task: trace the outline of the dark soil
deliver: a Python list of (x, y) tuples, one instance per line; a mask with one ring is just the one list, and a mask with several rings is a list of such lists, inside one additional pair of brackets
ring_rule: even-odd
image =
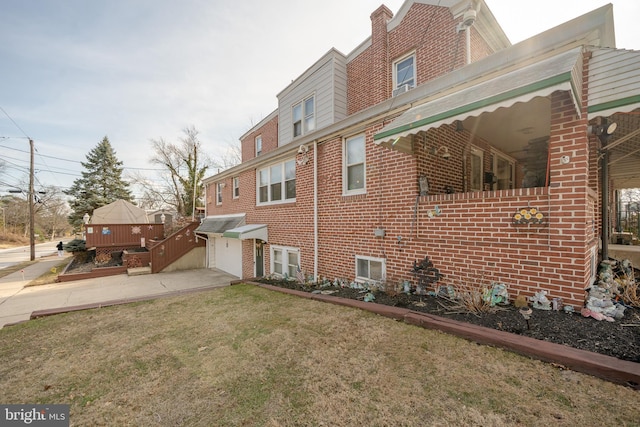
[(65, 271), (66, 274), (81, 273), (91, 272), (93, 269), (100, 268), (122, 266), (122, 252), (113, 252), (110, 259), (106, 262), (100, 263), (96, 263), (95, 258), (95, 251), (89, 251), (75, 256)]
[[(640, 363), (640, 309), (631, 307), (627, 308), (623, 319), (614, 322), (602, 321), (583, 317), (579, 312), (569, 313), (562, 311), (549, 311), (533, 309), (528, 323), (513, 305), (500, 306), (493, 312), (476, 314), (463, 312), (451, 301), (441, 297), (399, 293), (393, 296), (382, 292), (374, 292), (375, 299), (372, 303), (396, 306), (502, 331), (564, 345), (621, 359)], [(330, 286), (320, 289), (326, 293), (332, 291), (331, 295), (343, 298), (363, 300), (366, 292), (355, 289)], [(263, 279), (259, 282), (309, 292), (318, 291), (320, 288), (303, 285), (293, 281)]]

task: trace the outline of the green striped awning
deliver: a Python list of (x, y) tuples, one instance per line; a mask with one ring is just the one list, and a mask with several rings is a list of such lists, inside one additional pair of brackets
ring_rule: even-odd
[(459, 85), (460, 89), (446, 94), (433, 94), (426, 97), (425, 102), (408, 110), (382, 129), (374, 137), (375, 142), (392, 148), (405, 137), (433, 128), (487, 112), (491, 112), (503, 107), (509, 107), (519, 102), (526, 102), (536, 97), (545, 97), (558, 90), (571, 91), (576, 110), (580, 114), (582, 86), (582, 57), (581, 48), (576, 48), (546, 59), (470, 86), (468, 81)]
[(222, 237), (239, 239), (243, 240), (248, 239), (259, 239), (264, 241), (268, 241), (268, 233), (266, 224), (249, 224), (226, 230), (222, 235)]

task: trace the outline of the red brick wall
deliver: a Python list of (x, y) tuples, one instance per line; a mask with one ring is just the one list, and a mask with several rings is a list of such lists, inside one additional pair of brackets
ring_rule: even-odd
[[(520, 293), (530, 296), (538, 290), (546, 290), (550, 297), (562, 297), (566, 303), (581, 306), (584, 296), (584, 287), (589, 283), (591, 248), (598, 243), (593, 229), (595, 193), (588, 188), (588, 144), (584, 119), (577, 118), (569, 95), (565, 91), (552, 95), (551, 166), (551, 187), (418, 197), (417, 177), (424, 172), (430, 177), (432, 193), (442, 193), (440, 187), (450, 182), (458, 192), (463, 185), (462, 157), (470, 137), (448, 126), (417, 135), (414, 146), (416, 157), (379, 147), (370, 139), (380, 125), (367, 129), (367, 194), (355, 196), (342, 196), (342, 138), (336, 138), (319, 145), (320, 227), (320, 248), (319, 271), (322, 276), (353, 279), (355, 272), (355, 255), (385, 258), (388, 281), (412, 279), (410, 272), (412, 262), (428, 256), (446, 277), (444, 282), (458, 285), (486, 285), (493, 281), (506, 283), (513, 297)], [(513, 225), (513, 216), (519, 209), (533, 207), (542, 212), (548, 222), (542, 225)], [(452, 155), (448, 161), (432, 154), (429, 149), (446, 141)], [(372, 231), (379, 226), (387, 232), (384, 238), (375, 238)], [(567, 166), (560, 163), (561, 155), (570, 155), (571, 161)], [(442, 215), (429, 217), (438, 205)], [(482, 147), (483, 141), (474, 140), (474, 144)], [(485, 166), (489, 171), (488, 158), (485, 154)]]
[(262, 155), (277, 148), (278, 148), (278, 116), (276, 116), (259, 128), (246, 135), (241, 141), (242, 161), (244, 162), (256, 157), (255, 146), (255, 138), (260, 135), (262, 136)]
[[(268, 224), (268, 231), (269, 241), (281, 246), (287, 246), (299, 248), (303, 257), (302, 264), (308, 274), (313, 274), (313, 151), (311, 148), (307, 154), (308, 161), (305, 165), (296, 164), (296, 202), (260, 206), (256, 206), (256, 169), (240, 173), (240, 196), (237, 200), (231, 198), (232, 187), (231, 178), (224, 180), (226, 184), (223, 195), (223, 202), (220, 206), (215, 204), (215, 184), (210, 185), (207, 189), (207, 216), (240, 213), (246, 213), (246, 223), (251, 224)], [(252, 240), (243, 241), (243, 277), (254, 277), (254, 249)], [(265, 260), (265, 274), (270, 273), (270, 246), (266, 245), (264, 250)], [(302, 154), (295, 157), (301, 158)]]
[[(415, 50), (416, 54), (417, 84), (421, 84), (464, 66), (466, 62), (466, 41), (464, 32), (457, 32), (456, 27), (461, 18), (455, 19), (448, 8), (415, 3), (398, 26), (387, 33), (386, 22), (392, 14), (386, 7), (382, 7), (372, 14), (372, 45), (347, 65), (348, 85), (348, 98), (347, 102), (348, 114), (352, 114), (379, 103), (391, 97), (393, 80), (392, 67), (394, 61)], [(492, 53), (491, 49), (472, 27), (471, 36), (472, 60), (478, 60)]]
[[(227, 178), (222, 207), (215, 204), (215, 187), (208, 188), (207, 215), (217, 215), (243, 212), (247, 214), (247, 223), (268, 223), (269, 243), (265, 248), (265, 273), (270, 273), (270, 244), (300, 248), (302, 269), (308, 274), (314, 271), (313, 186), (314, 155), (318, 157), (318, 272), (322, 277), (354, 279), (355, 255), (385, 258), (388, 281), (411, 280), (411, 264), (428, 256), (446, 277), (443, 282), (470, 286), (504, 281), (513, 298), (520, 292), (528, 296), (542, 289), (572, 305), (581, 306), (588, 281), (591, 251), (597, 244), (597, 230), (594, 225), (598, 200), (593, 187), (598, 185), (596, 174), (590, 169), (598, 159), (586, 132), (586, 113), (578, 118), (568, 92), (556, 92), (551, 96), (550, 187), (466, 193), (469, 144), (488, 150), (486, 142), (474, 139), (465, 131), (458, 132), (453, 125), (419, 133), (414, 140), (414, 156), (377, 146), (372, 137), (385, 123), (370, 125), (366, 130), (366, 194), (342, 195), (344, 137), (353, 135), (341, 135), (320, 143), (316, 154), (312, 146), (307, 154), (309, 161), (296, 167), (296, 203), (256, 206), (256, 170), (245, 171), (240, 175), (241, 198), (232, 200), (232, 180)], [(385, 38), (378, 34), (374, 18), (374, 44), (348, 65), (350, 114), (382, 101), (391, 95), (391, 62), (413, 48), (417, 51), (418, 82), (423, 83), (464, 63), (464, 33), (455, 32), (456, 24), (448, 9), (415, 3), (404, 21)], [(262, 133), (264, 150), (277, 148), (277, 123), (275, 119), (243, 139), (243, 159), (251, 158), (255, 134)], [(548, 221), (542, 225), (514, 225), (512, 219), (517, 210), (532, 207), (539, 209)], [(243, 276), (253, 277), (253, 243), (243, 242)], [(473, 59), (489, 53), (489, 49), (472, 29)], [(431, 187), (430, 196), (418, 197), (418, 176), (428, 175)], [(385, 50), (385, 43), (388, 57), (383, 72), (373, 72), (374, 56)], [(442, 145), (448, 146), (451, 157), (448, 161), (430, 152)], [(385, 237), (374, 237), (375, 228), (385, 229)], [(485, 170), (491, 170), (489, 153), (485, 151)], [(459, 194), (441, 195), (447, 185)], [(572, 159), (567, 165), (560, 162), (564, 154)], [(438, 205), (441, 215), (429, 215)], [(386, 8), (380, 8), (381, 17), (386, 16)]]
[[(383, 148), (373, 143), (373, 134), (381, 128), (381, 124), (366, 129), (366, 194), (346, 196), (342, 194), (343, 166), (342, 154), (343, 148), (343, 138), (336, 138), (320, 144), (318, 172), (319, 188), (319, 204), (321, 211), (319, 217), (319, 273), (331, 279), (338, 277), (353, 280), (355, 273), (355, 256), (359, 255), (382, 258), (389, 258), (389, 243), (399, 235), (407, 236), (411, 234), (412, 210), (418, 190), (416, 159), (412, 156)], [(409, 271), (407, 265), (400, 267), (392, 263), (387, 265), (387, 270), (397, 275), (399, 268)], [(374, 229), (379, 227), (385, 228), (386, 238), (374, 237)]]

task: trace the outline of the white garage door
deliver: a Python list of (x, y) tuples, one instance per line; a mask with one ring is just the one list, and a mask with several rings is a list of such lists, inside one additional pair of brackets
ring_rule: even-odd
[(214, 238), (214, 254), (210, 254), (215, 261), (215, 262), (209, 265), (241, 278), (242, 276), (242, 241), (238, 239), (221, 238)]

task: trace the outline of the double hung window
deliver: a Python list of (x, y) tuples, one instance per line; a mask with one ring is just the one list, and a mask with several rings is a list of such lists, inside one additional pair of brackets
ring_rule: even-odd
[(397, 89), (404, 85), (408, 85), (409, 89), (415, 87), (416, 83), (415, 77), (416, 75), (415, 58), (415, 53), (410, 55), (402, 58), (395, 62), (393, 68), (394, 85), (394, 89)]
[(239, 185), (240, 185), (239, 177), (234, 177), (233, 180), (233, 198), (239, 198), (240, 193), (240, 189)]
[(296, 277), (297, 268), (300, 262), (300, 252), (298, 248), (275, 246), (271, 246), (271, 272), (280, 276)]
[(293, 138), (310, 132), (315, 130), (315, 96), (311, 96), (294, 105), (292, 109), (293, 127)]
[(256, 157), (262, 154), (262, 136), (260, 135), (255, 138), (255, 152)]
[(258, 185), (257, 198), (257, 203), (261, 204), (291, 202), (295, 201), (296, 195), (296, 181), (295, 160), (289, 160), (284, 162), (271, 165), (257, 171), (257, 181)]
[(222, 204), (222, 194), (223, 184), (220, 182), (216, 184), (216, 204), (218, 205)]
[(344, 185), (343, 194), (365, 193), (366, 166), (365, 143), (365, 136), (362, 134), (349, 138), (344, 141), (344, 162), (343, 181)]

